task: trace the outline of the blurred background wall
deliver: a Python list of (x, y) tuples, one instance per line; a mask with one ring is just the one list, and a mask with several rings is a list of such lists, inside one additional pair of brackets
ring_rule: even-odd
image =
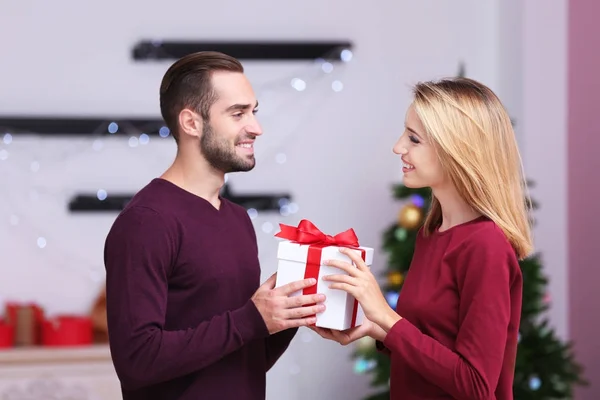
[[(600, 372), (594, 338), (598, 335), (598, 317), (587, 330), (582, 325), (593, 312), (592, 285), (598, 278), (592, 251), (598, 218), (592, 210), (599, 199), (598, 191), (585, 195), (590, 169), (599, 165), (591, 149), (598, 146), (595, 93), (599, 52), (582, 45), (588, 37), (597, 50), (600, 30), (590, 19), (599, 7), (583, 0), (530, 1), (507, 0), (438, 2), (429, 0), (353, 4), (339, 0), (284, 3), (271, 0), (237, 3), (179, 1), (150, 3), (137, 0), (88, 3), (65, 0), (50, 2), (27, 0), (0, 4), (0, 114), (13, 116), (126, 117), (158, 118), (158, 89), (163, 73), (174, 60), (134, 62), (130, 52), (137, 40), (348, 40), (354, 43), (347, 61), (326, 66), (310, 61), (280, 62), (255, 61), (243, 62), (261, 104), (260, 117), (265, 133), (256, 143), (258, 166), (250, 173), (229, 175), (228, 182), (239, 193), (290, 193), (294, 206), (285, 213), (259, 212), (253, 219), (258, 236), (264, 280), (276, 270), (276, 241), (273, 237), (279, 222), (293, 224), (308, 217), (323, 230), (333, 234), (353, 226), (363, 245), (376, 247), (374, 270), (383, 270), (386, 256), (381, 250), (381, 231), (396, 218), (399, 208), (389, 189), (401, 179), (399, 160), (390, 149), (403, 130), (404, 114), (410, 100), (410, 85), (418, 81), (456, 75), (463, 65), (467, 76), (483, 81), (499, 94), (514, 119), (528, 177), (536, 183), (531, 193), (541, 205), (534, 237), (549, 279), (550, 319), (560, 336), (578, 338), (577, 348), (589, 367), (588, 378), (597, 378)], [(35, 301), (49, 314), (88, 314), (100, 291), (105, 277), (101, 250), (116, 213), (71, 213), (66, 205), (78, 193), (133, 193), (169, 166), (176, 148), (171, 137), (81, 135), (66, 137), (10, 134), (0, 142), (0, 301)], [(351, 350), (319, 339), (311, 331), (303, 330), (268, 376), (268, 399), (359, 399), (368, 392), (368, 378), (353, 371)], [(596, 398), (600, 393), (594, 385), (582, 394), (581, 399)]]

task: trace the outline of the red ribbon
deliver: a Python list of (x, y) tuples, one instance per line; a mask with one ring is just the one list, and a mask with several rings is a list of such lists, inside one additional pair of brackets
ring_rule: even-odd
[[(361, 251), (362, 260), (365, 260), (366, 254), (365, 249), (358, 249), (359, 245), (358, 238), (353, 229), (349, 229), (334, 236), (328, 235), (319, 230), (311, 221), (304, 219), (296, 227), (279, 223), (281, 231), (274, 235), (276, 236), (300, 244), (308, 244), (309, 246), (304, 278), (314, 278), (318, 280), (320, 270), (322, 249), (331, 246), (346, 247), (356, 249)], [(358, 309), (358, 301), (354, 301), (351, 327), (355, 327)], [(316, 284), (303, 290), (303, 295), (317, 294), (317, 286)]]

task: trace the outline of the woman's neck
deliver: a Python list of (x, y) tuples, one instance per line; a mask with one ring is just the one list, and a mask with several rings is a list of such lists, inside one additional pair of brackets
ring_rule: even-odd
[(438, 230), (441, 232), (449, 229), (453, 227), (473, 220), (481, 216), (482, 214), (472, 208), (458, 193), (453, 185), (447, 185), (449, 186), (439, 189), (433, 189), (433, 194), (439, 202), (441, 208), (442, 220)]

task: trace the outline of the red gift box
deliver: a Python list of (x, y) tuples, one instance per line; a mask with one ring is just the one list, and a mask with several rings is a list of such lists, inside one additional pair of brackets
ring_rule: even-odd
[(14, 337), (15, 329), (13, 325), (5, 321), (0, 320), (0, 348), (12, 348), (14, 345)]
[(88, 345), (92, 343), (93, 332), (91, 319), (89, 317), (64, 315), (45, 320), (42, 325), (42, 346), (69, 346)]
[(14, 346), (27, 346), (38, 345), (41, 340), (41, 324), (44, 318), (44, 312), (41, 307), (34, 303), (18, 303), (10, 302), (6, 304), (6, 319), (8, 323), (14, 327)]

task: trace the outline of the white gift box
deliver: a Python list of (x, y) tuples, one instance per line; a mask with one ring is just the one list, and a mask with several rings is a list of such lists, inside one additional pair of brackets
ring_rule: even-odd
[[(330, 289), (329, 285), (333, 282), (321, 280), (322, 276), (338, 274), (346, 274), (346, 272), (336, 267), (321, 265), (322, 260), (340, 260), (353, 264), (352, 260), (346, 255), (341, 253), (338, 246), (328, 246), (319, 249), (321, 256), (318, 265), (311, 266), (312, 271), (318, 273), (316, 293), (325, 295), (325, 311), (316, 315), (317, 319), (316, 326), (338, 330), (342, 330), (361, 325), (364, 317), (363, 310), (353, 296), (340, 289)], [(310, 245), (284, 240), (279, 243), (278, 252), (278, 263), (276, 288), (292, 282), (315, 276), (306, 276), (309, 251)], [(358, 247), (354, 250), (361, 258), (363, 250), (366, 265), (371, 266), (373, 257), (373, 248), (363, 247)], [(300, 290), (292, 294), (292, 296), (302, 295), (304, 291)], [(309, 288), (310, 292), (314, 294), (314, 288)], [(315, 251), (314, 247), (311, 251)]]

